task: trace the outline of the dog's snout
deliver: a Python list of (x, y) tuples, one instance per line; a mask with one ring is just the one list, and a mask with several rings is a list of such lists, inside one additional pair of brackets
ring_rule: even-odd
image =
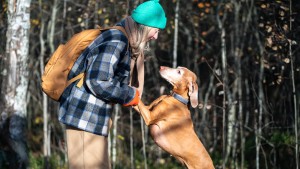
[(160, 70), (163, 70), (167, 68), (164, 66), (160, 66)]

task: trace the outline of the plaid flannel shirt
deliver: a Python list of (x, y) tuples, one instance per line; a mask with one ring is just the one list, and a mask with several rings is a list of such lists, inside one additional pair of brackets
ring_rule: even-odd
[(127, 50), (128, 40), (124, 34), (120, 31), (115, 29), (111, 29), (103, 32), (90, 44), (78, 58), (69, 74), (69, 80), (82, 72), (85, 72), (85, 77), (83, 86), (80, 88), (76, 87), (77, 82), (75, 82), (66, 88), (60, 99), (59, 121), (65, 124), (99, 135), (107, 136), (109, 131), (109, 119), (111, 118), (112, 106), (115, 103), (123, 104), (128, 103), (134, 98), (136, 90), (129, 86), (128, 87), (130, 72), (130, 52)]

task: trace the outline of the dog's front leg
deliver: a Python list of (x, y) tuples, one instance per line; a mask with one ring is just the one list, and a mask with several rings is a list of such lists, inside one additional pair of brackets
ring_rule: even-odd
[(151, 118), (151, 114), (147, 105), (146, 107), (143, 102), (140, 100), (138, 104), (138, 106), (137, 106), (139, 111), (138, 111), (142, 116), (144, 120), (146, 125), (148, 126), (150, 125), (152, 120)]

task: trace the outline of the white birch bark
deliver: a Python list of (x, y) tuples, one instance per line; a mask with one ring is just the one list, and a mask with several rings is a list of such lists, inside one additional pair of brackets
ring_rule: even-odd
[(28, 64), (29, 42), (30, 18), (30, 0), (21, 0), (17, 1), (13, 0), (7, 0), (8, 8), (7, 10), (8, 24), (6, 36), (7, 37), (6, 46), (6, 51), (4, 61), (6, 66), (4, 70), (6, 73), (3, 88), (5, 100), (5, 106), (2, 115), (7, 115), (10, 117), (9, 124), (9, 136), (8, 140), (11, 147), (19, 157), (20, 160), (16, 162), (20, 166), (28, 167), (29, 162), (27, 148), (26, 143), (26, 133), (27, 101), (28, 79)]
[(54, 37), (55, 29), (56, 19), (58, 8), (58, 1), (56, 0), (54, 0), (52, 10), (51, 16), (51, 20), (48, 26), (49, 31), (48, 31), (49, 33), (48, 40), (50, 48), (51, 53), (53, 53), (55, 49), (54, 44)]
[[(48, 98), (46, 94), (44, 92), (43, 95), (43, 149), (44, 157), (49, 157), (50, 155), (50, 142), (47, 141), (51, 139), (48, 138)], [(40, 55), (39, 57), (41, 74), (43, 74), (45, 65), (44, 63), (45, 51), (45, 41), (43, 37), (44, 32), (45, 22), (42, 18), (41, 20), (41, 26), (39, 38), (40, 40)], [(41, 3), (39, 4), (41, 5)], [(41, 6), (40, 7), (41, 10)]]
[[(238, 130), (240, 129), (243, 130), (243, 127), (239, 128), (234, 126), (242, 123), (242, 113), (243, 102), (239, 99), (242, 99), (242, 79), (241, 60), (241, 56), (242, 58), (240, 51), (243, 47), (242, 48), (244, 42), (241, 40), (243, 36), (242, 32), (241, 34), (242, 25), (246, 24), (245, 21), (244, 21), (240, 19), (240, 15), (244, 15), (244, 14), (241, 9), (241, 2), (239, 1), (233, 0), (234, 8), (234, 27), (233, 44), (232, 49), (233, 51), (237, 69), (237, 77), (234, 83), (233, 91), (232, 95), (234, 101), (237, 100), (239, 104), (238, 105), (238, 111), (235, 103), (233, 103), (232, 109), (233, 109), (232, 113), (230, 113), (228, 122), (229, 124), (230, 130), (228, 130), (233, 132), (227, 137), (232, 137), (231, 143), (230, 141), (228, 145), (232, 144), (232, 157), (235, 163), (233, 167), (238, 168), (236, 153), (237, 149)], [(239, 121), (237, 121), (236, 116), (236, 110), (238, 113)], [(242, 133), (242, 131), (239, 132)]]
[[(260, 63), (259, 77), (258, 86), (258, 104), (259, 106), (256, 113), (259, 115), (254, 117), (257, 118), (254, 128), (255, 128), (255, 134), (256, 152), (256, 168), (259, 169), (260, 167), (260, 158), (259, 154), (260, 154), (261, 143), (262, 125), (262, 120), (264, 101), (263, 84), (264, 70), (264, 56), (263, 58), (264, 47), (260, 41), (259, 35), (258, 32), (255, 32), (255, 37), (256, 37), (259, 49)], [(257, 17), (257, 12), (258, 11), (254, 10), (254, 13)]]
[(144, 121), (141, 115), (140, 117), (141, 126), (142, 138), (143, 149), (144, 163), (144, 169), (148, 169), (147, 162), (146, 150), (145, 137), (145, 131), (144, 127), (145, 127)]
[[(295, 153), (296, 165), (296, 169), (299, 169), (300, 165), (299, 167), (299, 135), (298, 130), (300, 125), (299, 124), (299, 120), (298, 114), (299, 112), (297, 106), (297, 100), (295, 83), (294, 68), (294, 59), (292, 49), (292, 40), (289, 40), (289, 55), (291, 62), (291, 70), (292, 88), (293, 97), (294, 109), (294, 119), (295, 141)], [(292, 0), (290, 0), (289, 3), (290, 6), (289, 7), (290, 16), (289, 21), (289, 31), (292, 32), (292, 24), (293, 20), (292, 15), (293, 17), (292, 4)]]
[(28, 75), (27, 64), (29, 48), (29, 40), (30, 18), (30, 0), (22, 0), (18, 1), (10, 0), (8, 2), (8, 13), (7, 11), (8, 21), (7, 37), (6, 50), (7, 62), (9, 65), (7, 72), (8, 77), (7, 81), (5, 98), (6, 102), (6, 108), (8, 108), (18, 115), (22, 117), (26, 117), (27, 113), (26, 108), (26, 99), (28, 84)]
[(60, 42), (63, 42), (64, 39), (63, 38), (65, 26), (66, 17), (67, 9), (66, 10), (67, 6), (67, 0), (63, 0), (63, 17), (62, 15), (63, 18), (62, 19), (64, 23), (61, 24), (61, 31)]
[[(223, 126), (222, 137), (223, 151), (222, 155), (224, 160), (223, 160), (222, 164), (222, 168), (225, 169), (228, 156), (226, 150), (226, 146), (227, 144), (226, 139), (227, 137), (226, 132), (227, 134), (226, 125), (226, 102), (227, 82), (227, 73), (226, 68), (227, 64), (226, 53), (226, 43), (225, 39), (226, 35), (225, 29), (223, 24), (226, 17), (224, 15), (222, 21), (217, 15), (218, 26), (221, 32), (221, 37), (220, 35), (221, 43), (221, 54), (222, 64), (222, 68), (223, 76), (222, 74), (223, 80), (223, 116), (222, 114), (223, 122), (222, 120)], [(225, 14), (226, 16), (226, 13)]]
[[(47, 132), (48, 122), (48, 118), (47, 113), (48, 115), (48, 108), (47, 110), (48, 104), (47, 105), (48, 100), (47, 96), (44, 92), (43, 95), (43, 121), (44, 139), (44, 156), (48, 156), (46, 140), (47, 140)], [(41, 23), (40, 40), (41, 47), (40, 56), (41, 74), (45, 73), (44, 72), (44, 66), (45, 68), (44, 61), (45, 46), (44, 42), (45, 44), (42, 34), (43, 36), (44, 28), (45, 25), (43, 21)]]
[(175, 68), (177, 67), (177, 55), (178, 47), (177, 49), (178, 45), (177, 46), (178, 42), (178, 28), (179, 12), (179, 6), (180, 0), (177, 0), (176, 4), (175, 13), (175, 18), (174, 22), (175, 24), (174, 33), (174, 37), (173, 52), (173, 61), (172, 65), (174, 69)]
[(130, 110), (130, 159), (131, 169), (132, 169), (136, 168), (134, 166), (134, 153), (133, 149), (134, 151), (133, 142), (133, 129), (134, 131), (133, 124), (133, 111), (131, 107)]
[(120, 117), (119, 118), (120, 105), (115, 105), (114, 112), (115, 116), (114, 114), (113, 126), (112, 137), (109, 138), (113, 138), (112, 139), (111, 145), (112, 149), (111, 155), (112, 159), (112, 163), (113, 169), (117, 168), (116, 167), (117, 161), (117, 145), (116, 143), (117, 139), (117, 135), (118, 131), (117, 130), (118, 126), (117, 125), (118, 120)]

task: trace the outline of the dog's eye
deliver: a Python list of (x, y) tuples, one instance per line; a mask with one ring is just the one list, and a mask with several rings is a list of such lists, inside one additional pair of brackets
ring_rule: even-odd
[(181, 74), (181, 71), (179, 70), (176, 71), (178, 72), (176, 73)]

